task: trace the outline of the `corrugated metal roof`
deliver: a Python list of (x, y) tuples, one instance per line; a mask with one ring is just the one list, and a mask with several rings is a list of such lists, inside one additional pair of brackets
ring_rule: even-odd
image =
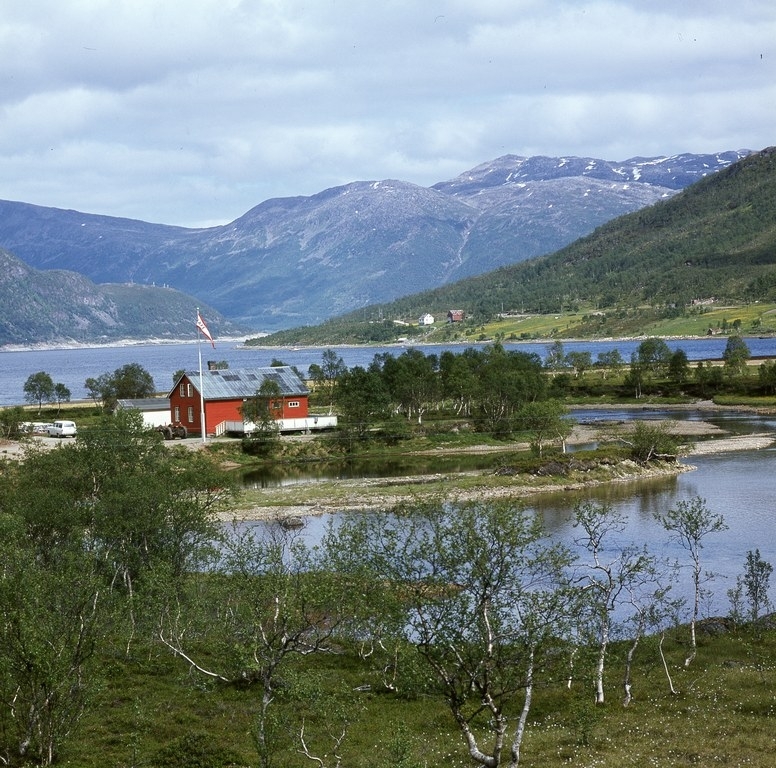
[[(287, 396), (301, 396), (309, 394), (309, 390), (290, 366), (244, 369), (203, 370), (202, 375), (205, 401), (254, 397), (266, 379), (276, 382), (282, 395)], [(194, 387), (199, 391), (199, 371), (186, 372), (186, 375)]]
[(117, 400), (118, 406), (125, 409), (137, 409), (143, 411), (169, 411), (170, 407), (169, 397), (156, 397), (154, 398), (126, 399), (121, 399)]

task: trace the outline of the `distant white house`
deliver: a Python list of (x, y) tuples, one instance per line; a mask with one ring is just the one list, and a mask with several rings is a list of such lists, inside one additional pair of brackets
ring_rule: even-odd
[(428, 313), (425, 313), (419, 318), (418, 323), (421, 326), (429, 326), (434, 324), (434, 316)]

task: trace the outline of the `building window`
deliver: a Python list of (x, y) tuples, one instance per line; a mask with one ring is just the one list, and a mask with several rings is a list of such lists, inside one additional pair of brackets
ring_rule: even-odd
[(296, 408), (300, 407), (300, 402), (298, 401), (289, 401), (286, 405), (290, 408)]
[(194, 410), (193, 406), (189, 406), (187, 410), (187, 413), (188, 423), (194, 423)]
[(179, 392), (181, 397), (185, 397), (185, 386), (184, 382), (181, 382), (179, 388)]
[(175, 406), (174, 409), (174, 423), (177, 423), (176, 424), (180, 422), (180, 406)]
[(189, 382), (187, 385), (187, 396), (189, 397), (193, 397), (193, 388), (191, 383)]

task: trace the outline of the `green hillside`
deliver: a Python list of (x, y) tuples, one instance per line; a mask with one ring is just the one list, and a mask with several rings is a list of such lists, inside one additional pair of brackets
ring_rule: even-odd
[[(417, 328), (395, 327), (394, 320), (414, 324), (422, 313), (429, 312), (440, 321), (451, 307), (465, 309), (470, 327), (487, 323), (501, 314), (555, 315), (576, 312), (588, 319), (577, 326), (578, 333), (589, 336), (601, 332), (604, 321), (589, 322), (589, 317), (622, 316), (630, 329), (693, 311), (693, 302), (707, 302), (701, 306), (732, 306), (776, 300), (776, 147), (754, 154), (713, 175), (703, 179), (669, 200), (614, 220), (558, 252), (386, 304), (372, 306), (332, 320), (318, 327), (291, 330), (262, 339), (262, 343), (361, 341), (389, 341), (387, 337), (417, 333)], [(618, 323), (609, 323), (605, 333), (618, 332)], [(437, 331), (435, 339), (445, 335)]]

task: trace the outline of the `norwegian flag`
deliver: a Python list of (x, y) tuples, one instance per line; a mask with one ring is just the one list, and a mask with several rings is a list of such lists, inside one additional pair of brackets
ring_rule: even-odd
[(215, 348), (215, 346), (213, 338), (203, 319), (201, 317), (198, 310), (197, 312), (197, 317), (196, 326), (199, 331), (209, 340), (213, 348)]

